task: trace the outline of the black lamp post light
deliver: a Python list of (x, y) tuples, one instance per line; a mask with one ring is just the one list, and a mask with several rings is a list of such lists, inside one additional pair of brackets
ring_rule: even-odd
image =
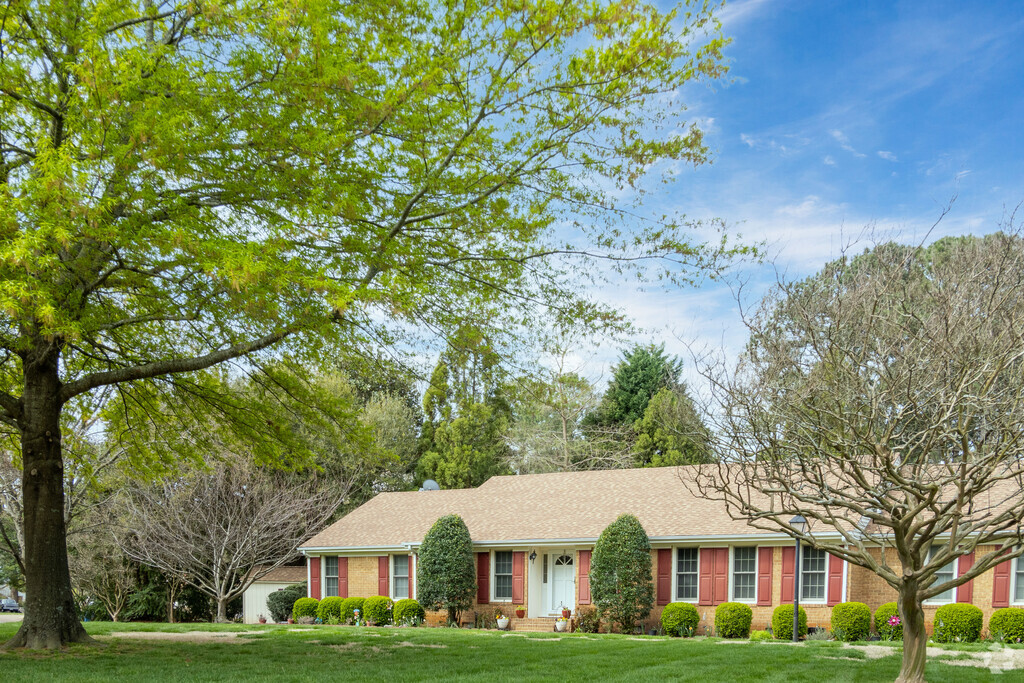
[[(795, 543), (794, 593), (794, 608), (793, 621), (792, 642), (799, 642), (799, 608), (800, 586), (800, 554), (801, 540), (798, 534)], [(803, 516), (798, 514), (790, 520), (790, 526), (799, 534), (803, 534), (806, 530), (808, 526), (807, 520)]]

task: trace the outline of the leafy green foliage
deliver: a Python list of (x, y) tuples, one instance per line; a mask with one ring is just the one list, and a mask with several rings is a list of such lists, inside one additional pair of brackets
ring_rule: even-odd
[[(773, 611), (771, 621), (773, 634), (776, 639), (785, 640), (792, 640), (793, 632), (793, 604), (778, 605)], [(801, 606), (799, 609), (798, 623), (799, 637), (806, 637), (808, 632), (807, 619), (807, 615), (805, 609)]]
[(367, 598), (364, 604), (364, 618), (378, 627), (391, 623), (392, 615), (393, 602), (390, 597), (379, 595)]
[(317, 610), (319, 605), (319, 600), (315, 598), (305, 597), (296, 600), (292, 609), (292, 615), (295, 620), (304, 617), (316, 617)]
[(603, 530), (594, 547), (590, 572), (592, 595), (594, 603), (627, 633), (631, 633), (637, 624), (648, 616), (653, 605), (654, 597), (650, 541), (638, 519), (632, 514), (623, 514)]
[(896, 602), (888, 602), (881, 605), (875, 610), (874, 617), (874, 627), (881, 640), (886, 641), (901, 641), (903, 638), (903, 627), (900, 616), (898, 606)]
[(329, 596), (321, 599), (316, 611), (316, 617), (323, 623), (340, 623), (342, 615), (342, 607), (344, 598), (333, 596)]
[(977, 642), (980, 637), (983, 624), (983, 611), (975, 605), (954, 603), (940, 606), (936, 611), (933, 620), (933, 628), (932, 639), (939, 643), (966, 642)]
[(599, 633), (601, 626), (601, 615), (595, 608), (589, 607), (580, 607), (577, 613), (577, 632), (586, 633)]
[(774, 639), (772, 633), (766, 630), (758, 630), (750, 632), (750, 640), (754, 642), (770, 641)]
[(681, 361), (677, 358), (666, 356), (663, 345), (636, 346), (623, 352), (621, 360), (612, 368), (613, 375), (599, 409), (591, 420), (599, 424), (616, 424), (631, 425), (643, 417), (651, 399), (661, 388), (674, 388), (678, 383), (682, 367)]
[(665, 606), (662, 612), (660, 620), (664, 634), (676, 637), (690, 637), (695, 635), (700, 619), (699, 614), (695, 606), (689, 603), (673, 602)]
[(396, 625), (413, 624), (421, 623), (425, 617), (425, 612), (423, 608), (416, 599), (406, 598), (396, 602), (393, 607), (393, 620)]
[(991, 637), (998, 642), (1019, 644), (1024, 642), (1024, 608), (1003, 608), (994, 611), (990, 618), (988, 631)]
[(355, 610), (359, 610), (361, 619), (365, 620), (365, 616), (363, 612), (365, 600), (365, 597), (349, 597), (344, 600), (342, 607), (342, 616), (345, 623), (352, 623), (355, 619)]
[(717, 606), (715, 612), (715, 635), (724, 638), (749, 638), (750, 631), (753, 615), (752, 608), (746, 604), (734, 602), (725, 602)]
[(276, 622), (281, 622), (285, 621), (292, 615), (294, 603), (299, 599), (305, 597), (308, 591), (306, 581), (301, 583), (293, 584), (270, 594), (267, 598), (267, 605), (272, 619)]
[(439, 518), (425, 536), (417, 558), (417, 593), (420, 603), (433, 609), (446, 609), (449, 622), (458, 623), (460, 614), (472, 605), (477, 591), (472, 542), (467, 526), (460, 516), (452, 514)]
[(642, 418), (632, 425), (637, 437), (632, 450), (635, 465), (641, 467), (656, 467), (707, 463), (713, 461), (708, 430), (700, 419), (683, 385), (673, 389), (664, 386), (654, 394), (646, 407)]
[[(835, 605), (831, 612), (831, 630), (837, 639), (848, 642), (866, 640), (870, 632), (872, 614), (869, 608), (866, 604), (858, 602), (846, 602)], [(790, 624), (791, 622), (792, 612), (790, 612)], [(790, 626), (790, 634), (793, 627)]]

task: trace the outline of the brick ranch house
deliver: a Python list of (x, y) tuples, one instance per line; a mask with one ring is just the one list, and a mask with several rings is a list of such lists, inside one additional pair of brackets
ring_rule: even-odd
[[(762, 531), (729, 517), (722, 505), (691, 494), (680, 481), (689, 468), (670, 467), (493, 477), (476, 489), (381, 493), (300, 546), (306, 558), (309, 597), (386, 595), (396, 600), (416, 596), (416, 552), (426, 533), (439, 517), (455, 512), (465, 520), (474, 544), (478, 591), (473, 610), (499, 606), (509, 615), (518, 604), (526, 607), (526, 621), (513, 619), (512, 628), (550, 630), (563, 605), (574, 609), (592, 604), (588, 569), (594, 544), (605, 527), (623, 513), (635, 514), (651, 539), (655, 605), (650, 619), (658, 619), (663, 606), (675, 600), (694, 603), (708, 628), (714, 623), (714, 606), (726, 601), (744, 602), (753, 607), (753, 629), (766, 629), (775, 606), (793, 603), (794, 541), (786, 534)], [(806, 546), (801, 553), (801, 601), (811, 626), (829, 626), (831, 606), (846, 601), (865, 602), (872, 610), (896, 597), (896, 592), (874, 573)], [(937, 607), (952, 602), (972, 602), (985, 612), (986, 621), (994, 609), (1024, 602), (1024, 563), (1013, 560), (925, 604), (928, 625)], [(945, 569), (947, 573), (969, 568), (974, 556), (964, 555)], [(839, 539), (839, 534), (817, 529), (816, 537)]]

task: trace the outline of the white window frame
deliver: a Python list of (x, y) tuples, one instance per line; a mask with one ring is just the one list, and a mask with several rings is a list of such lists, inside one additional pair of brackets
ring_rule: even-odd
[[(937, 595), (923, 601), (922, 604), (931, 606), (934, 605), (945, 605), (955, 603), (957, 598), (957, 587), (949, 589), (950, 594), (948, 598)], [(959, 556), (950, 562), (952, 575), (953, 580), (959, 576)], [(937, 551), (940, 545), (933, 545), (929, 547), (926, 557), (926, 562), (930, 560), (933, 555), (933, 551)]]
[[(684, 602), (692, 604), (698, 604), (700, 591), (700, 547), (694, 546), (677, 546), (672, 549), (673, 556), (672, 589), (672, 601), (679, 602)], [(679, 560), (679, 550), (692, 550), (696, 552), (697, 557), (696, 578), (697, 576), (696, 593), (694, 599), (685, 599), (679, 597)]]
[(813, 550), (811, 546), (802, 545), (800, 559), (800, 591), (801, 595), (800, 600), (801, 604), (826, 604), (828, 593), (829, 570), (830, 556), (827, 551), (821, 550), (824, 554), (824, 561), (822, 593), (821, 598), (807, 598), (803, 595), (805, 584), (805, 577), (806, 573), (803, 566), (805, 559), (807, 550)]
[(413, 598), (414, 590), (411, 579), (413, 567), (413, 555), (399, 553), (391, 555), (390, 578), (390, 597), (394, 600), (404, 599), (397, 597), (396, 584), (397, 575), (395, 569), (395, 559), (400, 556), (408, 558), (408, 562), (405, 577), (408, 582), (408, 598)]
[(1024, 562), (1022, 562), (1022, 556), (1013, 559), (1011, 566), (1010, 589), (1010, 605), (1024, 605), (1024, 597), (1020, 600), (1016, 599), (1017, 589), (1018, 585), (1024, 585), (1024, 581), (1018, 584), (1018, 574), (1024, 574)]
[[(340, 558), (337, 556), (323, 556), (323, 582), (322, 591), (323, 597), (337, 597), (340, 589), (339, 572)], [(335, 561), (335, 573), (333, 577), (328, 575), (328, 562), (332, 557)], [(335, 579), (335, 585), (333, 594), (329, 592), (329, 578)]]
[[(512, 603), (512, 597), (514, 593), (514, 555), (513, 550), (491, 550), (490, 575), (490, 584), (491, 602), (506, 603)], [(497, 557), (497, 553), (508, 553), (511, 558), (510, 573), (507, 575), (513, 578), (510, 579), (510, 593), (508, 597), (496, 597)]]
[[(729, 556), (729, 570), (728, 575), (729, 589), (728, 593), (731, 601), (747, 604), (756, 604), (757, 600), (758, 578), (758, 568), (759, 554), (757, 550), (758, 546), (731, 546)], [(753, 550), (754, 563), (753, 576), (753, 596), (750, 598), (738, 598), (735, 594), (736, 585), (735, 578), (735, 554), (737, 549), (749, 549)]]

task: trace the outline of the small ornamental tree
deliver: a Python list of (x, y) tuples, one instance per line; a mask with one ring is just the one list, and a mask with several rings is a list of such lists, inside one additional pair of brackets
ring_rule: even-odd
[(439, 518), (427, 533), (419, 551), (417, 566), (417, 595), (422, 605), (434, 609), (446, 609), (450, 623), (458, 623), (460, 614), (471, 606), (477, 589), (473, 558), (472, 543), (468, 529), (460, 516), (453, 514)]
[(593, 599), (598, 608), (621, 626), (623, 632), (631, 633), (638, 623), (650, 614), (654, 600), (652, 577), (651, 547), (648, 536), (637, 518), (630, 514), (623, 514), (603, 531), (595, 545), (590, 572), (590, 577)]
[(305, 581), (301, 583), (293, 584), (270, 594), (266, 600), (268, 609), (274, 622), (282, 622), (287, 620), (291, 615), (295, 601), (307, 595), (307, 585)]

